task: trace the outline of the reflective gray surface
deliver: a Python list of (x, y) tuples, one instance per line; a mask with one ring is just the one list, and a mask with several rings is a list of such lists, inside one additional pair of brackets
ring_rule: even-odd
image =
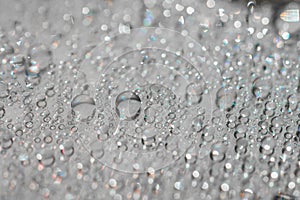
[(300, 199), (300, 150), (299, 146), (300, 128), (299, 12), (300, 4), (296, 2), (260, 1), (255, 2), (239, 1), (148, 0), (142, 1), (0, 1), (0, 166), (0, 199), (135, 199), (147, 200), (154, 199)]

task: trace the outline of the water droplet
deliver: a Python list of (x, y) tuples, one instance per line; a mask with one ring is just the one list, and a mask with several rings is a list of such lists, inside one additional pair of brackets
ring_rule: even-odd
[(28, 78), (33, 77), (39, 77), (40, 75), (40, 71), (38, 67), (39, 66), (33, 65), (35, 66), (30, 66), (26, 67), (25, 72), (25, 73)]
[(213, 161), (217, 161), (220, 162), (225, 159), (226, 155), (227, 148), (226, 148), (225, 144), (221, 143), (215, 143), (212, 147), (211, 151), (210, 156)]
[(234, 88), (230, 87), (223, 87), (219, 89), (216, 95), (216, 103), (217, 105), (221, 110), (230, 111), (236, 106), (236, 102), (237, 94)]
[(0, 98), (3, 98), (8, 97), (9, 93), (8, 86), (8, 84), (2, 81), (0, 81)]
[(83, 121), (88, 119), (89, 118), (94, 116), (95, 112), (95, 103), (94, 99), (89, 96), (85, 94), (80, 94), (76, 96), (73, 99), (71, 103), (71, 107), (74, 115), (76, 118), (76, 119), (83, 120)]
[(123, 120), (128, 120), (126, 121), (134, 120), (140, 115), (141, 109), (141, 101), (140, 97), (133, 92), (128, 91), (124, 91), (118, 95), (115, 102), (116, 112), (122, 121)]
[(29, 72), (32, 71), (34, 75), (35, 74), (38, 74), (43, 71), (47, 69), (52, 63), (52, 52), (44, 45), (38, 45), (31, 48), (28, 54), (29, 60), (29, 66), (28, 70)]
[(240, 154), (246, 154), (248, 145), (248, 141), (244, 138), (239, 138), (236, 142), (236, 144), (235, 151)]
[(158, 109), (153, 106), (148, 106), (150, 107), (146, 107), (144, 111), (145, 115), (144, 118), (145, 122), (146, 122), (150, 124), (154, 122), (156, 118), (159, 114)]
[(1, 135), (0, 133), (1, 141), (0, 139), (1, 144), (0, 142), (0, 147), (3, 149), (8, 149), (12, 147), (13, 143), (13, 137), (12, 133), (7, 130), (3, 129), (0, 129)]
[(254, 80), (253, 83), (252, 92), (254, 96), (258, 99), (262, 99), (263, 100), (267, 98), (268, 98), (271, 93), (272, 89), (272, 81), (270, 77), (268, 76), (262, 76), (264, 77), (259, 77)]
[(37, 98), (37, 104), (36, 102), (37, 107), (41, 108), (45, 108), (47, 105), (46, 97), (43, 95), (39, 94)]
[(271, 136), (267, 136), (261, 141), (260, 152), (265, 155), (269, 155), (273, 154), (275, 146), (276, 146), (276, 140)]
[(12, 73), (15, 77), (16, 76), (21, 72), (24, 72), (24, 69), (26, 65), (26, 60), (24, 55), (20, 54), (17, 54), (13, 56), (12, 57), (10, 60), (10, 63), (12, 67)]
[(289, 112), (298, 111), (296, 110), (300, 111), (300, 97), (298, 93), (297, 94), (293, 94), (289, 96), (288, 97), (288, 101), (287, 105)]
[(204, 122), (203, 123), (204, 117), (203, 115), (199, 115), (195, 117), (192, 121), (192, 125), (193, 131), (198, 132), (202, 130)]
[(41, 153), (38, 153), (36, 156), (36, 157), (38, 160), (40, 164), (42, 164), (43, 167), (51, 167), (55, 162), (54, 152), (51, 150), (45, 150)]
[(0, 119), (2, 119), (5, 115), (5, 111), (6, 113), (5, 108), (4, 104), (0, 102)]
[(296, 200), (297, 198), (291, 195), (285, 194), (278, 194), (272, 199), (275, 200)]
[(198, 84), (194, 83), (190, 83), (187, 87), (185, 97), (188, 104), (189, 105), (194, 105), (199, 104), (202, 100), (202, 96), (204, 92), (204, 87)]
[(280, 36), (282, 36), (285, 40), (290, 38), (291, 37), (286, 38), (284, 37), (286, 34), (294, 36), (295, 35), (297, 35), (300, 27), (297, 22), (300, 20), (299, 15), (300, 4), (295, 2), (291, 2), (291, 3), (284, 4), (275, 11), (275, 15), (274, 25)]

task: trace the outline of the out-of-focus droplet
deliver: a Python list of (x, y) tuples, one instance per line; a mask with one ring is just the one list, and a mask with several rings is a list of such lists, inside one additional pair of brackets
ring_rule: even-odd
[(12, 69), (12, 74), (14, 77), (18, 75), (17, 74), (24, 71), (24, 67), (25, 68), (27, 63), (26, 62), (25, 56), (22, 54), (16, 54), (18, 55), (14, 55), (10, 60), (10, 62)]
[(33, 68), (30, 70), (34, 72), (39, 72), (43, 71), (49, 67), (52, 62), (52, 52), (44, 45), (38, 45), (31, 48), (28, 54), (29, 60), (29, 67)]
[(245, 157), (243, 161), (242, 168), (243, 172), (251, 174), (252, 173), (255, 171), (255, 165), (256, 167), (255, 159), (256, 161), (255, 157), (254, 157), (250, 155), (250, 156)]
[(299, 22), (299, 10), (297, 9), (288, 9), (290, 10), (286, 10), (281, 13), (280, 16), (281, 19), (286, 22)]
[(74, 147), (73, 141), (69, 141), (71, 140), (65, 142), (59, 146), (60, 149), (62, 154), (68, 157), (71, 157), (74, 153), (75, 150)]
[(145, 122), (146, 122), (150, 124), (154, 122), (157, 116), (158, 114), (159, 116), (159, 114), (158, 110), (160, 109), (157, 109), (153, 106), (148, 106), (150, 107), (146, 107), (144, 111), (145, 116), (144, 117)]
[(247, 4), (247, 6), (249, 10), (250, 13), (253, 13), (254, 9), (256, 5), (256, 1), (254, 0), (249, 0)]
[(44, 95), (40, 94), (36, 97), (37, 101), (37, 104), (36, 102), (37, 107), (41, 108), (45, 108), (47, 105), (46, 97)]
[(15, 50), (14, 50), (13, 46), (6, 42), (2, 43), (4, 44), (1, 44), (0, 50), (1, 48), (0, 55), (1, 58), (8, 55), (13, 54)]
[(263, 100), (267, 98), (268, 98), (271, 93), (272, 89), (272, 81), (270, 77), (268, 76), (262, 76), (264, 77), (259, 77), (254, 80), (253, 83), (252, 92), (254, 96), (258, 99), (262, 99)]
[(297, 198), (291, 195), (287, 194), (280, 193), (276, 195), (273, 199), (274, 200), (296, 200)]
[(0, 81), (0, 98), (3, 98), (8, 97), (9, 93), (8, 86), (8, 84), (2, 81)]
[(240, 154), (245, 154), (247, 152), (248, 142), (245, 138), (239, 138), (236, 142), (236, 144), (235, 151)]
[(204, 119), (203, 115), (199, 115), (195, 117), (192, 121), (192, 127), (193, 131), (197, 132), (201, 131), (204, 125), (203, 121)]
[(199, 104), (202, 100), (202, 96), (204, 92), (204, 87), (200, 85), (195, 83), (192, 83), (188, 85), (186, 89), (186, 100), (189, 106), (190, 105), (194, 105)]
[(271, 136), (267, 136), (261, 141), (260, 152), (265, 155), (269, 155), (273, 154), (275, 146), (276, 146), (276, 140)]
[(285, 40), (287, 40), (294, 36), (299, 34), (300, 27), (299, 20), (299, 16), (300, 4), (296, 2), (290, 2), (285, 5), (279, 10), (277, 18), (274, 23), (279, 35)]
[(50, 150), (44, 150), (42, 153), (38, 153), (36, 156), (37, 160), (38, 160), (42, 167), (50, 167), (55, 163), (55, 159), (54, 152)]
[(40, 70), (38, 66), (36, 65), (32, 65), (34, 66), (30, 66), (26, 67), (25, 72), (27, 77), (38, 77), (40, 74)]
[(300, 111), (300, 96), (297, 92), (296, 94), (291, 94), (293, 95), (288, 96), (288, 101), (287, 105), (288, 109), (289, 112), (298, 111)]
[(1, 132), (0, 136), (1, 140), (0, 141), (0, 148), (5, 149), (3, 150), (11, 148), (13, 144), (13, 136), (11, 132), (5, 129), (0, 129), (0, 134)]
[(5, 111), (6, 113), (5, 109), (5, 105), (4, 104), (0, 102), (0, 119), (2, 119), (5, 115)]
[(92, 152), (91, 150), (91, 155), (96, 159), (100, 159), (104, 156), (105, 152), (105, 149), (102, 148), (104, 147), (100, 145), (99, 146), (98, 141), (94, 142), (91, 146)]
[(219, 89), (216, 95), (216, 103), (218, 107), (222, 110), (226, 111), (230, 111), (236, 106), (236, 102), (237, 94), (235, 89), (231, 87), (223, 87)]
[(213, 161), (215, 161), (219, 162), (225, 159), (226, 155), (227, 148), (226, 148), (225, 144), (223, 144), (219, 142), (219, 143), (214, 144), (212, 147), (211, 151), (210, 156)]
[(255, 193), (250, 189), (248, 188), (245, 189), (240, 192), (240, 197), (244, 200), (244, 199), (246, 200), (255, 199), (256, 197)]

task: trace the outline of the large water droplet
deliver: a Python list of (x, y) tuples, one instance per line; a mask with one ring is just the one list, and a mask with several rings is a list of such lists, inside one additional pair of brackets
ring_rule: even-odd
[(199, 104), (202, 100), (202, 96), (204, 92), (204, 87), (200, 85), (195, 83), (192, 83), (188, 85), (186, 89), (186, 93), (185, 97), (188, 104), (189, 105), (194, 105)]
[(272, 81), (270, 77), (268, 76), (262, 76), (264, 77), (259, 77), (254, 80), (253, 83), (252, 92), (254, 96), (258, 99), (262, 99), (262, 100), (267, 98), (271, 94), (272, 86)]
[(273, 154), (275, 146), (276, 146), (276, 140), (271, 136), (267, 136), (261, 141), (260, 152), (265, 155), (269, 155)]
[(220, 162), (225, 159), (226, 155), (227, 148), (226, 148), (225, 144), (219, 142), (219, 143), (214, 144), (212, 147), (211, 151), (210, 156), (213, 161), (216, 161)]
[(95, 112), (95, 103), (94, 99), (89, 96), (85, 94), (80, 94), (76, 96), (72, 99), (71, 105), (73, 112), (73, 113), (78, 119), (85, 120), (89, 119), (89, 118), (94, 116)]
[(219, 89), (216, 95), (216, 103), (218, 107), (222, 110), (229, 111), (233, 109), (235, 107), (236, 103), (237, 94), (234, 88), (232, 87), (223, 87)]
[(128, 120), (126, 121), (134, 120), (140, 115), (141, 109), (141, 101), (140, 97), (133, 92), (128, 91), (124, 91), (118, 95), (115, 102), (116, 112), (118, 116), (119, 116), (121, 120)]
[(52, 52), (44, 45), (39, 45), (35, 46), (30, 49), (28, 57), (29, 57), (29, 64), (30, 68), (33, 68), (29, 71), (38, 72), (43, 71), (47, 69), (50, 65), (52, 62)]

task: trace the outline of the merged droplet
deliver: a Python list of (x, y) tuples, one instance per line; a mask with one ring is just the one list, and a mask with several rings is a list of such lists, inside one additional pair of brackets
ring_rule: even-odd
[(95, 102), (93, 98), (85, 94), (80, 94), (76, 96), (75, 96), (72, 101), (71, 103), (71, 107), (75, 116), (76, 116), (76, 119), (83, 120), (87, 120), (91, 118), (92, 118), (95, 113)]
[(121, 120), (128, 120), (126, 121), (134, 120), (140, 115), (141, 109), (141, 101), (140, 97), (133, 92), (127, 91), (123, 91), (125, 92), (120, 93), (116, 98), (115, 104), (116, 110), (117, 115), (119, 116)]
[(199, 104), (202, 100), (202, 94), (203, 94), (205, 89), (203, 85), (198, 84), (194, 83), (190, 83), (187, 87), (186, 89), (186, 93), (185, 97), (188, 104), (189, 105), (194, 105)]
[(237, 95), (236, 90), (232, 87), (223, 87), (219, 89), (216, 95), (216, 103), (218, 107), (222, 110), (228, 111), (232, 110), (235, 106), (236, 105)]

